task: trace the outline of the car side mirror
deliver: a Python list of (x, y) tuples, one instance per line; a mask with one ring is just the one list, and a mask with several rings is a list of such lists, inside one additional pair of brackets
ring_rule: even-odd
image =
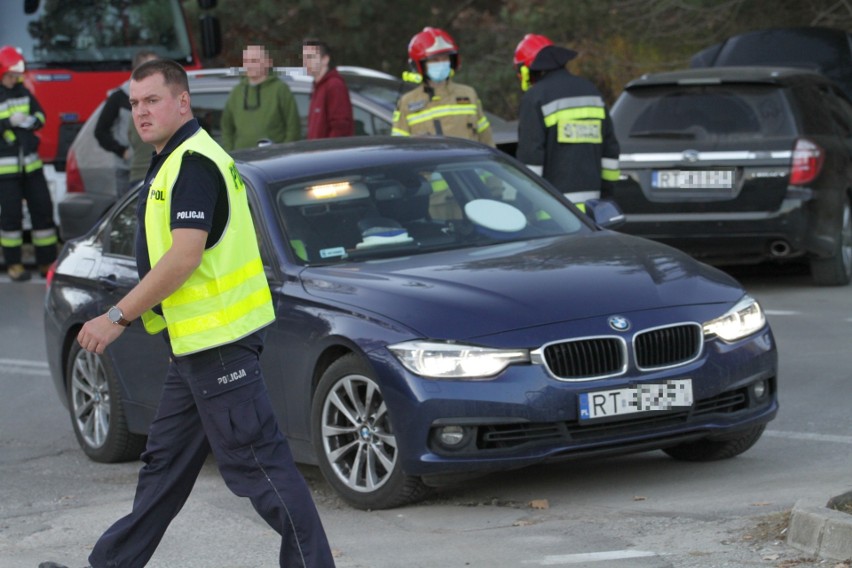
[(614, 229), (624, 224), (626, 220), (624, 215), (616, 203), (612, 201), (601, 199), (589, 199), (585, 201), (585, 212), (598, 226), (608, 229)]

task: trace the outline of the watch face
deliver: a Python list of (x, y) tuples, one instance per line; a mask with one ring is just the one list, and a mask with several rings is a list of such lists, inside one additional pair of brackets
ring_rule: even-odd
[(107, 311), (108, 319), (113, 323), (119, 323), (123, 318), (123, 314), (121, 310), (117, 306), (113, 306)]

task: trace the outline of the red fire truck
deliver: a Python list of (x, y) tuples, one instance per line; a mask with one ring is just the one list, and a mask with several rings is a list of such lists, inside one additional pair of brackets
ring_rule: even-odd
[[(128, 78), (134, 53), (141, 48), (154, 50), (162, 56), (181, 62), (189, 69), (201, 69), (202, 60), (191, 36), (181, 0), (3, 0), (0, 10), (0, 45), (12, 45), (22, 50), (26, 63), (25, 84), (34, 94), (46, 112), (46, 125), (39, 132), (41, 138), (40, 151), (55, 199), (64, 195), (64, 169), (67, 150), (83, 123), (109, 92)], [(216, 0), (197, 0), (200, 11), (200, 35), (203, 58), (211, 58), (218, 54), (222, 43), (218, 20), (206, 11), (215, 7)]]

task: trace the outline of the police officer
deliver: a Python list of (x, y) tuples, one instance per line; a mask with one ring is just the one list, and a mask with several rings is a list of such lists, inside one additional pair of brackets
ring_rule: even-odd
[(552, 184), (574, 202), (580, 205), (588, 199), (599, 198), (602, 187), (617, 180), (619, 175), (619, 147), (610, 117), (600, 92), (589, 80), (570, 74), (565, 65), (578, 54), (572, 50), (554, 45), (552, 41), (543, 35), (527, 34), (516, 47), (514, 62), (524, 93), (521, 100), (519, 117), (517, 158)]
[(489, 121), (483, 112), (481, 102), (475, 90), (471, 87), (454, 82), (452, 78), (460, 65), (457, 45), (448, 33), (438, 28), (426, 27), (411, 39), (408, 46), (409, 62), (415, 72), (413, 79), (423, 84), (400, 97), (393, 117), (393, 135), (404, 136), (436, 135), (470, 139), (493, 147), (494, 143)]
[(279, 564), (288, 568), (332, 568), (334, 561), (310, 491), (294, 463), (290, 449), (277, 424), (258, 361), (264, 343), (263, 330), (276, 317), (258, 248), (245, 190), (232, 158), (202, 129), (192, 115), (186, 71), (174, 61), (161, 59), (144, 63), (132, 72), (130, 99), (135, 124), (143, 140), (157, 150), (139, 195), (137, 261), (141, 282), (104, 314), (85, 322), (76, 339), (85, 350), (99, 354), (140, 316), (147, 332), (154, 333), (165, 329), (172, 354), (156, 417), (150, 427), (132, 511), (109, 528), (97, 542), (88, 559), (94, 568), (145, 566), (168, 527), (187, 499), (211, 449), (224, 481), (235, 494), (248, 498), (261, 516), (281, 537)]
[(44, 126), (45, 116), (39, 103), (22, 82), (22, 76), (25, 70), (25, 60), (16, 48), (7, 45), (0, 48), (0, 159), (0, 240), (9, 277), (14, 281), (28, 281), (31, 276), (22, 263), (23, 225), (23, 200), (27, 202), (32, 224), (32, 240), (40, 273), (45, 276), (50, 265), (56, 259), (58, 239), (53, 218), (53, 205), (38, 153), (39, 139), (34, 132)]

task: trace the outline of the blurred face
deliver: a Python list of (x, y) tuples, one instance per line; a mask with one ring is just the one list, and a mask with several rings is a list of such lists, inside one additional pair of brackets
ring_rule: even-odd
[(258, 83), (262, 81), (267, 77), (269, 69), (273, 66), (271, 58), (263, 47), (259, 46), (248, 46), (243, 52), (243, 65), (246, 70), (246, 75), (251, 83)]
[(18, 72), (13, 71), (9, 71), (3, 75), (2, 80), (2, 85), (7, 88), (11, 88), (15, 86), (15, 84), (19, 82), (23, 74)]
[(141, 138), (145, 142), (153, 145), (159, 154), (169, 140), (180, 127), (192, 117), (189, 92), (185, 91), (175, 92), (179, 88), (166, 86), (162, 73), (156, 73), (138, 81), (131, 80), (129, 94), (134, 124)]
[(303, 65), (307, 73), (316, 79), (318, 79), (322, 77), (328, 69), (329, 57), (320, 55), (320, 48), (317, 46), (303, 46)]

